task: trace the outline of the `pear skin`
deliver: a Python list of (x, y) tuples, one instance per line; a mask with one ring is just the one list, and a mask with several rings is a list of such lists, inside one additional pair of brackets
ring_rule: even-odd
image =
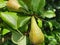
[(20, 9), (18, 8), (21, 7), (18, 2), (18, 0), (8, 0), (7, 5), (8, 8), (11, 8), (16, 10)]
[(45, 42), (44, 41), (44, 35), (40, 28), (38, 26), (34, 17), (35, 16), (32, 16), (31, 21), (31, 29), (29, 35), (30, 40), (33, 44), (37, 44)]

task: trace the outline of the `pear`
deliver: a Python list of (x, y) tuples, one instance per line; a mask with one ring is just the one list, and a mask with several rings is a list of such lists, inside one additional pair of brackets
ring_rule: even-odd
[(9, 7), (11, 11), (11, 9), (14, 10), (18, 10), (21, 6), (20, 4), (19, 6), (18, 0), (8, 0), (7, 5), (8, 9)]
[(40, 44), (44, 42), (44, 35), (40, 28), (38, 26), (34, 17), (35, 16), (32, 16), (31, 21), (31, 29), (29, 35), (30, 41), (34, 44)]

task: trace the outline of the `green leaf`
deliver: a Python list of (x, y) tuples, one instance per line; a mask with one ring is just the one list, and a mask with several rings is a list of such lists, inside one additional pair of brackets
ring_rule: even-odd
[(13, 31), (12, 33), (12, 37), (11, 38), (13, 43), (17, 44), (18, 45), (26, 45), (26, 36), (20, 35), (22, 34), (18, 31), (17, 33), (17, 31)]
[(25, 37), (21, 40), (19, 40), (18, 45), (26, 45), (26, 36), (23, 36)]
[(60, 29), (60, 23), (59, 23), (55, 20), (51, 20), (51, 22), (55, 28), (56, 29)]
[(39, 19), (36, 21), (38, 22), (38, 26), (42, 28), (42, 21), (43, 20)]
[(2, 20), (8, 24), (8, 25), (14, 29), (17, 29), (17, 21), (18, 17), (16, 13), (12, 12), (1, 12), (1, 16)]
[(36, 12), (42, 9), (43, 9), (43, 8), (45, 5), (45, 0), (23, 0), (26, 4), (30, 10)]
[(18, 44), (19, 40), (23, 39), (23, 37), (22, 33), (18, 30), (19, 31), (14, 31), (13, 30), (11, 39), (13, 43)]
[(30, 9), (30, 6), (31, 0), (23, 0), (23, 1)]
[(18, 23), (19, 26), (17, 27), (22, 27), (24, 25), (30, 20), (30, 16), (19, 16)]
[(42, 9), (43, 9), (43, 8), (45, 5), (45, 0), (31, 0), (31, 6), (30, 6), (32, 11), (36, 12)]
[(19, 3), (22, 7), (23, 8), (27, 10), (28, 12), (28, 7), (27, 6), (22, 0), (18, 0)]
[(0, 8), (2, 8), (6, 6), (7, 1), (1, 0), (0, 1)]
[(54, 36), (48, 36), (49, 43), (47, 44), (50, 45), (56, 45), (57, 43), (57, 41)]
[(60, 32), (55, 32), (56, 36), (56, 38), (60, 43)]
[(29, 36), (26, 36), (26, 40), (27, 44), (25, 45), (32, 45), (30, 41)]
[(43, 12), (43, 17), (50, 18), (56, 17), (55, 13), (53, 12), (55, 11), (49, 10), (47, 11), (44, 13)]
[(23, 26), (18, 29), (23, 33), (27, 32), (28, 28), (28, 24), (24, 25)]
[(50, 41), (48, 45), (56, 45), (57, 44), (57, 40), (56, 39), (52, 39), (52, 41)]
[(3, 29), (2, 34), (3, 35), (4, 35), (10, 32), (11, 31), (7, 29)]
[(53, 29), (53, 25), (49, 20), (48, 22), (51, 32)]

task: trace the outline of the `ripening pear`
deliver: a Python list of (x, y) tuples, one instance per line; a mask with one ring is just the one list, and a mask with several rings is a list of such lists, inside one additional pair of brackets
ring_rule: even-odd
[(29, 35), (30, 41), (34, 44), (40, 44), (44, 42), (44, 35), (40, 28), (38, 26), (34, 17), (35, 16), (32, 16), (31, 21), (31, 29)]
[(7, 7), (14, 10), (18, 10), (21, 6), (19, 5), (18, 0), (8, 0), (7, 5)]

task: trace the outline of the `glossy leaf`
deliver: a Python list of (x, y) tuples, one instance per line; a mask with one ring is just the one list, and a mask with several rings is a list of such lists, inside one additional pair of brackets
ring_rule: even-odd
[(7, 1), (1, 0), (0, 1), (0, 8), (2, 8), (6, 6)]
[(26, 45), (26, 36), (24, 36), (22, 40), (19, 40), (18, 45)]
[(43, 9), (43, 8), (45, 5), (45, 0), (31, 0), (31, 10), (35, 11), (36, 12), (42, 9)]
[(19, 16), (18, 23), (19, 26), (17, 27), (22, 27), (24, 25), (30, 20), (30, 16)]
[(53, 30), (53, 24), (52, 23), (48, 21), (49, 26), (51, 31)]
[(12, 33), (12, 37), (11, 38), (13, 42), (14, 43), (18, 45), (26, 45), (26, 36), (21, 35), (21, 33), (19, 32), (13, 31)]
[(46, 11), (44, 14), (43, 12), (43, 17), (50, 18), (56, 17), (55, 12), (50, 10)]
[(23, 33), (27, 32), (28, 28), (28, 24), (24, 25), (23, 26), (18, 29)]
[(10, 32), (11, 31), (7, 29), (3, 29), (2, 34), (3, 35), (4, 35)]
[(43, 9), (43, 8), (45, 5), (45, 0), (23, 0), (27, 5), (29, 8), (31, 10), (35, 12), (39, 11), (39, 10)]
[(48, 36), (49, 43), (47, 44), (50, 45), (56, 45), (57, 43), (57, 39), (56, 41), (55, 37), (51, 36)]
[(29, 7), (30, 7), (31, 0), (23, 0), (24, 3)]
[(13, 30), (11, 39), (13, 43), (18, 44), (19, 40), (21, 40), (23, 37), (21, 33), (21, 32), (14, 31)]
[(17, 29), (17, 21), (18, 17), (16, 13), (12, 12), (1, 12), (1, 16), (2, 20), (8, 24), (8, 25), (14, 29)]
[(41, 27), (42, 27), (42, 21), (43, 20), (39, 19), (36, 21), (38, 22), (38, 26)]
[(28, 11), (28, 7), (27, 6), (22, 0), (18, 0), (19, 3), (22, 7), (23, 8)]

